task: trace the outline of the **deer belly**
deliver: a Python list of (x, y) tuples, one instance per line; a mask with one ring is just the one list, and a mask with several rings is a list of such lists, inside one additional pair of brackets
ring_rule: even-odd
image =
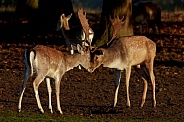
[(121, 59), (118, 59), (114, 60), (105, 64), (102, 65), (105, 67), (112, 68), (116, 68), (120, 70), (123, 70), (126, 66), (122, 61)]
[(139, 50), (137, 51), (142, 53), (134, 53), (134, 54), (131, 59), (133, 60), (129, 60), (129, 64), (132, 66), (135, 65), (140, 64), (146, 60), (147, 56), (147, 51), (145, 50)]
[(52, 68), (48, 70), (47, 75), (48, 77), (55, 78), (57, 74), (58, 75), (60, 71), (60, 69), (59, 68), (53, 69), (55, 68)]

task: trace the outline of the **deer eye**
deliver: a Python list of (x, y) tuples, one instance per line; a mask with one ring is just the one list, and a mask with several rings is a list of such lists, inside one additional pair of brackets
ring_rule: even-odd
[(98, 60), (98, 57), (96, 55), (95, 60)]

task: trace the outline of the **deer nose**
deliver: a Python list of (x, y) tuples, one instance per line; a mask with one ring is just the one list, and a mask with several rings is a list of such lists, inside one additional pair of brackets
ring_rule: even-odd
[(65, 30), (70, 30), (70, 28), (69, 27), (65, 27), (64, 26)]
[(88, 70), (88, 72), (92, 73), (94, 70), (94, 68), (90, 67)]

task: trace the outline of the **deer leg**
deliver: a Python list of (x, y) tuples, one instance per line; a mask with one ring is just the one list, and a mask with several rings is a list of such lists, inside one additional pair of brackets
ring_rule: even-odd
[(139, 30), (140, 34), (141, 36), (143, 32), (143, 25), (141, 24), (139, 24), (139, 28), (140, 32)]
[(44, 76), (46, 75), (38, 75), (34, 81), (33, 83), (33, 87), (34, 89), (35, 95), (37, 102), (38, 107), (43, 114), (44, 112), (44, 111), (41, 104), (39, 96), (38, 91), (39, 84), (43, 81), (45, 77)]
[(136, 68), (136, 72), (140, 75), (144, 82), (144, 86), (143, 90), (142, 101), (140, 107), (143, 107), (144, 103), (145, 103), (147, 91), (148, 83), (147, 81), (149, 78), (145, 71), (142, 67), (141, 68), (139, 64)]
[(149, 34), (149, 25), (146, 21), (146, 33)]
[(46, 78), (46, 82), (48, 91), (49, 99), (49, 108), (51, 113), (53, 113), (51, 102), (51, 94), (52, 90), (50, 84), (50, 78)]
[(114, 108), (116, 106), (118, 93), (120, 82), (121, 74), (121, 70), (115, 69), (115, 91), (114, 104)]
[(18, 109), (20, 113), (21, 110), (21, 104), (23, 96), (25, 90), (26, 84), (29, 78), (30, 74), (30, 67), (29, 69), (27, 62), (24, 70), (24, 80), (22, 86), (20, 90), (20, 95), (21, 93), (19, 100)]
[(157, 24), (159, 35), (160, 40), (161, 38), (161, 24), (159, 24), (161, 23)]
[(67, 39), (65, 39), (66, 44), (72, 55), (73, 54), (74, 54), (73, 46), (72, 46), (71, 42)]
[(153, 60), (152, 58), (150, 62), (146, 64), (146, 69), (147, 67), (151, 80), (152, 86), (152, 90), (153, 94), (152, 92), (153, 102), (153, 107), (156, 107), (156, 103), (155, 90), (155, 77), (153, 71)]
[(152, 29), (152, 30), (153, 35), (152, 33), (154, 39), (156, 32), (157, 28), (156, 30), (156, 25), (153, 23), (151, 23), (150, 26)]
[(55, 80), (55, 84), (56, 94), (57, 104), (57, 108), (61, 115), (62, 114), (64, 113), (61, 111), (60, 102), (59, 93), (60, 95), (60, 84), (61, 76), (63, 75), (58, 74)]
[(126, 85), (127, 99), (127, 107), (130, 107), (130, 103), (129, 92), (129, 82), (131, 71), (131, 66), (128, 66), (126, 69)]

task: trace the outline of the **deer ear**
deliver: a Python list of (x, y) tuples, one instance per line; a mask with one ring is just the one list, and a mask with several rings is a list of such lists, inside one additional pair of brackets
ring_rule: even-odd
[(126, 20), (125, 20), (122, 22), (121, 23), (122, 26), (124, 24)]
[(97, 50), (96, 49), (95, 54), (100, 55), (104, 55), (104, 54), (103, 50)]
[(60, 18), (64, 18), (65, 16), (65, 14), (62, 14)]
[(72, 16), (72, 12), (71, 14), (67, 16), (68, 21)]

